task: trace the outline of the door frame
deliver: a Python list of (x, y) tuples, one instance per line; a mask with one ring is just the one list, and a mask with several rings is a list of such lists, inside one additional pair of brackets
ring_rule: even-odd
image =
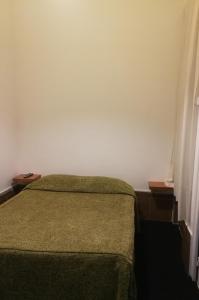
[(197, 109), (197, 130), (196, 135), (195, 156), (194, 163), (193, 184), (192, 189), (191, 210), (191, 216), (190, 220), (191, 236), (190, 257), (189, 268), (189, 272), (193, 280), (198, 282), (198, 286), (199, 284), (199, 279), (197, 275), (197, 267), (199, 251), (199, 98), (198, 96), (196, 105)]

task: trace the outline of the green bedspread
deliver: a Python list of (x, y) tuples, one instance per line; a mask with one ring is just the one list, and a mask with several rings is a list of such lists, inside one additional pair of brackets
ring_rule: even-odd
[(102, 177), (85, 177), (57, 175), (50, 175), (43, 178), (31, 184), (22, 192), (0, 207), (0, 299), (4, 300), (32, 299), (37, 300), (61, 300), (65, 299), (72, 300), (127, 300), (130, 292), (132, 299), (136, 297), (131, 285), (132, 277), (134, 238), (134, 192), (129, 185), (119, 180)]

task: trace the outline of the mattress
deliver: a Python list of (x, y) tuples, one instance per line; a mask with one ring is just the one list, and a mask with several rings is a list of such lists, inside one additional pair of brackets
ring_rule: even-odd
[(135, 198), (133, 189), (126, 183), (117, 179), (102, 177), (84, 177), (64, 175), (48, 175), (27, 186), (26, 189), (0, 207), (0, 299), (4, 300), (31, 299), (54, 300), (59, 299), (78, 300), (128, 300), (131, 296), (134, 300), (136, 295), (134, 287), (133, 270), (134, 259), (133, 255), (134, 247), (134, 202)]

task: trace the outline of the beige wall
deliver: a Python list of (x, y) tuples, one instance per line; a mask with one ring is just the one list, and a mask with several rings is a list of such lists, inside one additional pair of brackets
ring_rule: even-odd
[(15, 162), (16, 160), (16, 145), (15, 116), (15, 111), (13, 97), (13, 78), (14, 74), (13, 69), (13, 47), (12, 24), (11, 5), (11, 1), (7, 0), (1, 0), (0, 3), (0, 192), (6, 189), (10, 186), (11, 180), (16, 170)]
[(120, 0), (69, 0), (33, 0), (15, 0), (16, 80), (16, 95), (18, 103), (19, 141), (18, 172), (32, 171), (44, 173), (67, 173), (91, 175), (103, 175), (120, 177), (132, 184), (137, 189), (146, 189), (148, 179), (165, 179), (168, 174), (172, 149), (175, 121), (175, 106), (178, 71), (182, 45), (184, 1), (180, 0), (130, 0), (126, 1)]

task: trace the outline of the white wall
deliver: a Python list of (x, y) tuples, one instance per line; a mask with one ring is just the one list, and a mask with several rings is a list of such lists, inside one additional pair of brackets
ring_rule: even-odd
[(15, 175), (16, 167), (15, 165), (16, 161), (16, 144), (15, 111), (15, 104), (13, 98), (13, 78), (14, 74), (13, 53), (12, 19), (11, 1), (7, 0), (1, 0), (0, 3), (0, 192), (6, 189), (10, 186), (13, 175)]
[(45, 173), (60, 173), (113, 176), (122, 178), (132, 184), (137, 189), (146, 189), (148, 179), (165, 179), (168, 174), (172, 149), (175, 121), (175, 105), (179, 62), (181, 56), (183, 29), (183, 18), (184, 0), (145, 0), (141, 1), (105, 0), (66, 0), (45, 0), (39, 1), (15, 0), (16, 63), (17, 85), (16, 95), (18, 103), (19, 129), (19, 149), (18, 172), (31, 171)]

